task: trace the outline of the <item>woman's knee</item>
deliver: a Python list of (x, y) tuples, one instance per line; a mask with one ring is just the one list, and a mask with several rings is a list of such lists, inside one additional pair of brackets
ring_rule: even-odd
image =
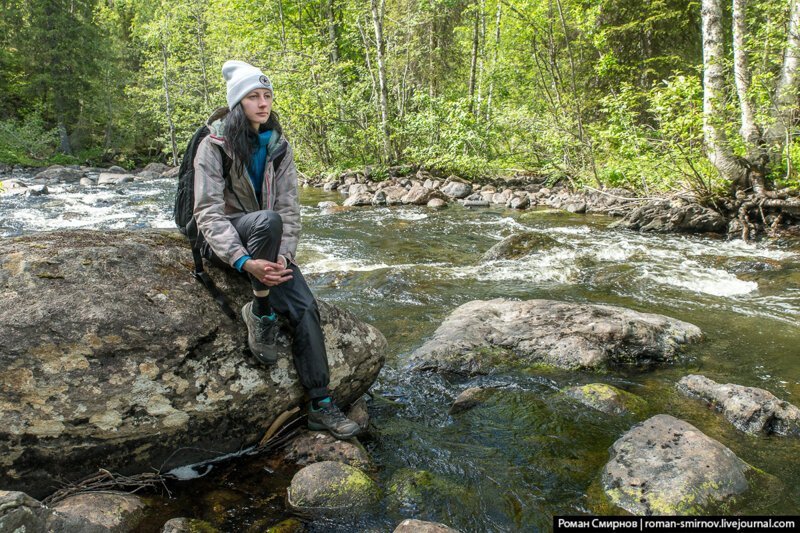
[(283, 233), (282, 220), (280, 216), (277, 212), (269, 210), (264, 210), (257, 213), (257, 218), (253, 223), (253, 233), (262, 234), (269, 233), (272, 238), (279, 239)]

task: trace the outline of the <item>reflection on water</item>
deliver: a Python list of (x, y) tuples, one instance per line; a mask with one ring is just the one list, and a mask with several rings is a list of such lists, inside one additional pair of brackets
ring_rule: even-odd
[[(465, 531), (549, 530), (552, 515), (597, 511), (597, 483), (611, 444), (639, 420), (627, 417), (613, 417), (575, 405), (558, 392), (563, 386), (603, 381), (642, 396), (648, 403), (646, 417), (664, 412), (684, 419), (725, 444), (747, 462), (775, 476), (784, 487), (743, 501), (740, 512), (754, 514), (800, 514), (800, 440), (745, 436), (700, 403), (677, 394), (674, 384), (687, 373), (702, 373), (715, 380), (762, 387), (800, 406), (800, 250), (692, 236), (648, 235), (608, 230), (609, 219), (544, 210), (519, 213), (497, 208), (471, 211), (454, 205), (441, 210), (409, 207), (321, 211), (314, 206), (321, 200), (341, 200), (340, 194), (302, 189), (303, 234), (297, 257), (318, 296), (344, 306), (379, 328), (389, 340), (388, 364), (378, 379), (370, 406), (375, 431), (366, 444), (377, 465), (376, 476), (387, 489), (408, 469), (429, 471), (420, 500), (385, 497), (381, 504), (360, 517), (308, 526), (313, 531), (390, 530), (404, 517), (442, 521)], [(497, 298), (542, 298), (612, 304), (663, 314), (696, 324), (704, 331), (704, 342), (692, 348), (677, 364), (646, 372), (631, 370), (602, 374), (548, 370), (530, 370), (466, 379), (405, 371), (407, 355), (424, 341), (454, 308), (471, 300)], [(171, 227), (171, 180), (134, 185), (122, 194), (103, 188), (87, 194), (70, 190), (48, 197), (2, 199), (0, 225), (6, 235), (64, 227)], [(197, 502), (224, 488), (238, 492), (213, 520), (228, 530), (273, 524), (287, 514), (273, 495), (282, 493), (292, 472), (264, 473), (276, 467), (266, 457), (220, 466), (205, 478), (174, 488), (176, 497), (165, 504), (165, 512), (203, 515)], [(482, 255), (502, 238), (521, 231), (539, 232), (556, 242), (515, 261), (481, 261)], [(459, 393), (470, 386), (494, 386), (494, 392), (482, 406), (452, 417), (448, 407)]]

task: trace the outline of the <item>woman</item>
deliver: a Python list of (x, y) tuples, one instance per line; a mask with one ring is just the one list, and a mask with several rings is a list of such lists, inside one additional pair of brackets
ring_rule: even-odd
[(261, 363), (272, 364), (277, 360), (275, 339), (278, 330), (276, 313), (286, 316), (294, 331), (292, 350), (294, 363), (301, 382), (310, 398), (308, 417), (309, 429), (328, 430), (339, 439), (355, 436), (360, 429), (356, 423), (346, 418), (332, 400), (328, 391), (329, 371), (317, 304), (294, 259), (300, 230), (300, 218), (297, 189), (297, 176), (292, 149), (283, 136), (277, 115), (272, 110), (274, 90), (269, 79), (256, 67), (240, 61), (227, 61), (221, 70), (227, 85), (228, 108), (217, 111), (209, 120), (210, 133), (199, 145), (195, 159), (195, 201), (194, 214), (198, 227), (213, 255), (237, 270), (249, 273), (254, 299), (243, 306), (242, 315), (248, 329), (248, 345), (255, 358)]

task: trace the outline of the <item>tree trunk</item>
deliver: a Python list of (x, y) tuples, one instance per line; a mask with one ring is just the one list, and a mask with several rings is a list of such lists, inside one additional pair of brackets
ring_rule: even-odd
[(178, 154), (174, 122), (173, 122), (169, 91), (168, 74), (168, 55), (166, 46), (163, 35), (161, 37), (161, 46), (163, 65), (163, 85), (165, 96), (166, 110), (166, 114), (168, 122), (170, 137), (172, 152), (172, 165), (177, 167), (178, 161)]
[(200, 59), (204, 105), (204, 112), (207, 113), (210, 111), (208, 83), (206, 59), (206, 54), (204, 38), (205, 25), (202, 14), (202, 7), (198, 5), (194, 7), (196, 10), (194, 16), (197, 23), (197, 37)]
[(786, 142), (787, 132), (797, 118), (798, 88), (800, 84), (800, 77), (798, 73), (800, 69), (800, 0), (790, 0), (789, 28), (780, 78), (775, 93), (775, 106), (776, 110), (775, 121), (767, 133), (767, 141), (773, 144), (780, 144)]
[(56, 114), (57, 128), (59, 133), (60, 147), (61, 152), (68, 155), (72, 155), (73, 153), (69, 139), (65, 121), (65, 107), (63, 97), (59, 91), (54, 91), (54, 105)]
[(741, 160), (737, 159), (732, 152), (720, 122), (723, 115), (725, 78), (724, 69), (724, 50), (721, 0), (702, 0), (701, 14), (702, 22), (704, 75), (703, 80), (704, 91), (703, 112), (703, 129), (707, 155), (722, 177), (730, 183), (746, 186), (748, 170)]
[(469, 112), (472, 113), (474, 109), (475, 99), (475, 92), (477, 72), (477, 62), (479, 38), (479, 28), (480, 14), (476, 3), (475, 15), (473, 24), (472, 47), (469, 84), (468, 92), (469, 102)]
[[(334, 68), (334, 74), (340, 94), (345, 94), (345, 86), (340, 72), (338, 66), (340, 59), (337, 32), (337, 27), (335, 13), (333, 3), (334, 0), (327, 0), (326, 7), (327, 27), (331, 50), (331, 62)], [(341, 99), (337, 99), (337, 109), (339, 120), (344, 122), (345, 118), (345, 113)]]
[(382, 126), (382, 132), (384, 147), (384, 155), (387, 162), (392, 159), (391, 141), (389, 127), (389, 114), (388, 93), (384, 52), (385, 48), (383, 34), (383, 24), (385, 8), (385, 0), (371, 0), (371, 8), (375, 34), (376, 44), (376, 55), (378, 71), (379, 91)]
[(494, 79), (497, 69), (497, 64), (499, 55), (500, 35), (501, 11), (502, 3), (498, 1), (495, 22), (495, 37), (494, 50), (491, 71), (491, 75), (488, 92), (487, 99), (486, 113), (485, 117), (488, 122), (491, 118), (491, 113), (494, 83)]
[(282, 0), (278, 0), (279, 17), (281, 28), (281, 42), (282, 48), (285, 52), (287, 46), (286, 39), (286, 34), (284, 16), (282, 4)]
[(739, 100), (741, 115), (741, 124), (740, 133), (746, 144), (748, 157), (751, 161), (756, 158), (756, 152), (760, 139), (760, 133), (755, 121), (755, 116), (749, 93), (751, 79), (745, 45), (745, 38), (747, 34), (746, 13), (747, 0), (733, 0), (733, 43), (735, 80)]

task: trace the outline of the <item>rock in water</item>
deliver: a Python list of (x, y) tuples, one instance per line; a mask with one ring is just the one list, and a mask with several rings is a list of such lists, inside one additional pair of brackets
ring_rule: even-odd
[[(167, 470), (241, 449), (258, 441), (275, 418), (302, 401), (303, 392), (293, 368), (285, 323), (279, 339), (279, 361), (268, 369), (256, 364), (246, 347), (246, 328), (240, 320), (233, 322), (224, 315), (207, 290), (191, 278), (192, 258), (186, 238), (176, 231), (68, 231), (41, 233), (0, 241), (0, 358), (0, 487), (23, 490), (39, 498), (58, 487), (104, 468), (124, 474)], [(383, 363), (386, 341), (378, 330), (362, 322), (343, 309), (319, 301), (331, 374), (331, 388), (342, 406), (359, 398), (371, 386)], [(231, 269), (209, 268), (209, 274), (236, 310), (251, 298), (248, 280)]]
[(725, 418), (731, 422), (737, 429), (752, 434), (761, 433), (800, 437), (800, 409), (786, 401), (781, 400), (768, 391), (763, 389), (732, 384), (720, 384), (702, 375), (689, 375), (681, 379), (677, 385), (678, 389), (688, 395), (699, 397), (719, 409)]
[(132, 494), (117, 492), (104, 491), (78, 494), (68, 497), (51, 507), (62, 522), (62, 526), (57, 529), (64, 533), (82, 533), (114, 531), (125, 532), (134, 531), (143, 519), (146, 506), (142, 499)]
[(351, 466), (331, 461), (323, 461), (306, 467), (299, 471), (294, 477), (288, 490), (287, 501), (291, 508), (301, 512), (325, 514), (331, 512), (337, 513), (357, 511), (377, 501), (379, 497), (378, 487), (369, 477), (360, 470)]
[(406, 519), (397, 526), (393, 533), (459, 533), (458, 531), (443, 524), (439, 523), (416, 520), (417, 519)]
[(723, 503), (748, 490), (749, 484), (746, 475), (752, 468), (721, 443), (705, 435), (692, 425), (668, 415), (661, 414), (653, 417), (635, 426), (613, 444), (610, 450), (612, 457), (602, 473), (602, 483), (605, 493), (614, 504), (635, 515), (702, 515), (711, 505)]
[(482, 257), (482, 261), (505, 260), (516, 259), (529, 254), (537, 250), (547, 250), (557, 245), (558, 241), (548, 236), (541, 233), (531, 232), (524, 232), (509, 236), (491, 247)]
[(599, 383), (594, 383), (581, 386), (571, 387), (563, 391), (565, 394), (585, 405), (605, 413), (613, 415), (623, 415), (640, 413), (646, 406), (645, 401), (638, 396), (610, 385)]
[(701, 331), (694, 325), (661, 315), (639, 312), (615, 306), (540, 300), (519, 301), (497, 299), (486, 301), (473, 301), (459, 307), (444, 321), (431, 338), (410, 356), (411, 365), (418, 370), (436, 370), (469, 375), (487, 373), (499, 367), (524, 367), (542, 363), (560, 368), (573, 369), (581, 368), (598, 369), (622, 365), (641, 366), (673, 360), (680, 348), (701, 338)]
[(655, 202), (646, 204), (631, 211), (621, 220), (615, 223), (610, 227), (618, 227), (645, 232), (670, 233), (676, 232), (691, 233), (723, 233), (727, 227), (727, 222), (721, 214), (713, 210), (692, 202), (681, 199), (675, 199), (670, 201)]

